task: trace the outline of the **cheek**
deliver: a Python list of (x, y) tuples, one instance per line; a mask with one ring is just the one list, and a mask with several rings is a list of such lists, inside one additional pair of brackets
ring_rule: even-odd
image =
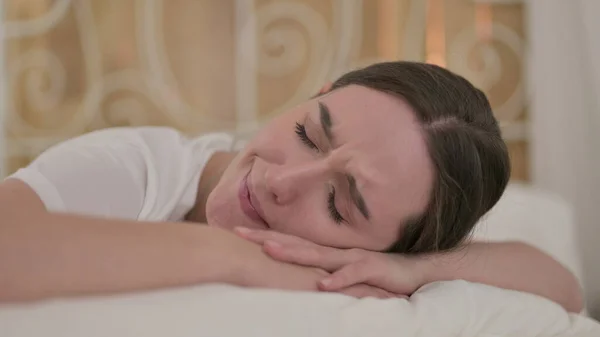
[(319, 244), (330, 243), (333, 230), (335, 230), (335, 226), (328, 217), (326, 211), (326, 207), (323, 200), (323, 196), (318, 194), (316, 190), (306, 190), (300, 198), (296, 199), (293, 203), (285, 206), (281, 211), (278, 223), (279, 225), (275, 230), (283, 232), (287, 234), (298, 236)]
[(238, 226), (244, 226), (251, 227), (243, 215), (239, 206), (238, 195), (238, 180), (235, 178), (231, 178), (227, 177), (219, 183), (219, 185), (210, 193), (206, 203), (206, 221), (208, 225), (231, 230)]
[(398, 226), (377, 226), (374, 224), (366, 224), (371, 228), (364, 228), (365, 224), (359, 225), (351, 225), (346, 223), (336, 224), (331, 218), (327, 208), (325, 196), (322, 194), (311, 194), (303, 204), (298, 204), (294, 209), (290, 209), (288, 227), (284, 229), (290, 234), (301, 237), (321, 245), (342, 248), (360, 248), (369, 250), (380, 251), (385, 250), (397, 240)]
[(336, 224), (329, 216), (323, 195), (309, 195), (304, 203), (294, 205), (294, 207), (287, 210), (287, 216), (283, 220), (284, 225), (276, 230), (303, 238), (319, 245), (342, 248), (370, 248), (373, 243), (369, 243), (367, 237), (358, 233), (346, 224)]
[(380, 251), (385, 250), (391, 246), (399, 240), (402, 229), (400, 223), (393, 222), (391, 223), (381, 224), (372, 227), (370, 235), (370, 245), (369, 249)]
[(230, 217), (231, 213), (229, 209), (231, 204), (227, 202), (225, 195), (221, 189), (217, 188), (210, 194), (206, 204), (206, 216), (208, 225), (223, 228), (227, 228), (232, 219)]
[(247, 150), (269, 163), (278, 164), (284, 164), (286, 155), (289, 153), (292, 143), (293, 132), (284, 126), (280, 126), (271, 124), (268, 128), (263, 129), (248, 145)]

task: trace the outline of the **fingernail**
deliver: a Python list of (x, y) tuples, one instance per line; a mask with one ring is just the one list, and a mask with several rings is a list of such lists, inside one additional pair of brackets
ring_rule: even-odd
[(273, 249), (278, 249), (282, 248), (282, 245), (280, 243), (273, 241), (266, 241), (264, 244), (264, 245)]
[(330, 278), (326, 278), (324, 279), (319, 281), (319, 282), (321, 286), (321, 287), (326, 288), (331, 285), (332, 281)]
[(241, 234), (247, 234), (251, 233), (251, 230), (249, 228), (243, 227), (236, 227), (235, 226), (234, 231)]

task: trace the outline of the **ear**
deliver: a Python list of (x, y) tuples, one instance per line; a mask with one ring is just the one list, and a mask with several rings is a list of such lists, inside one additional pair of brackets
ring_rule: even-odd
[(323, 85), (319, 92), (319, 96), (320, 95), (324, 94), (330, 91), (333, 84), (332, 82), (327, 82), (327, 83)]

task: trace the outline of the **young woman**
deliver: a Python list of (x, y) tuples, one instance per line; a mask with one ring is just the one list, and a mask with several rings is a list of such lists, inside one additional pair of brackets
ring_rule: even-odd
[(26, 168), (5, 179), (0, 188), (0, 300), (15, 301), (84, 294), (122, 292), (214, 282), (224, 282), (247, 287), (337, 291), (359, 297), (409, 295), (424, 284), (439, 280), (463, 279), (542, 295), (575, 312), (582, 307), (578, 283), (568, 270), (537, 249), (518, 243), (470, 243), (457, 250), (478, 221), (500, 198), (509, 180), (510, 165), (507, 151), (486, 96), (464, 79), (440, 67), (420, 63), (392, 62), (378, 64), (346, 74), (316, 97), (271, 120), (241, 152), (232, 152), (233, 138), (226, 134), (208, 134), (190, 140), (172, 129), (155, 127), (117, 128), (93, 132), (50, 148)]

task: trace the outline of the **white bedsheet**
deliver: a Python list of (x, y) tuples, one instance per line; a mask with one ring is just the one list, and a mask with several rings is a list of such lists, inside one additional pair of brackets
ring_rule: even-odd
[(584, 316), (569, 314), (556, 304), (532, 295), (459, 281), (431, 283), (407, 300), (399, 299), (380, 300), (369, 298), (360, 300), (337, 294), (324, 294), (245, 289), (222, 285), (211, 285), (160, 292), (103, 298), (56, 301), (33, 305), (0, 307), (0, 337), (94, 337), (99, 336), (122, 337), (126, 336), (147, 337), (221, 337), (283, 337), (326, 337), (342, 336), (371, 337), (416, 336), (429, 337), (572, 336), (585, 337), (600, 336), (600, 324)]

